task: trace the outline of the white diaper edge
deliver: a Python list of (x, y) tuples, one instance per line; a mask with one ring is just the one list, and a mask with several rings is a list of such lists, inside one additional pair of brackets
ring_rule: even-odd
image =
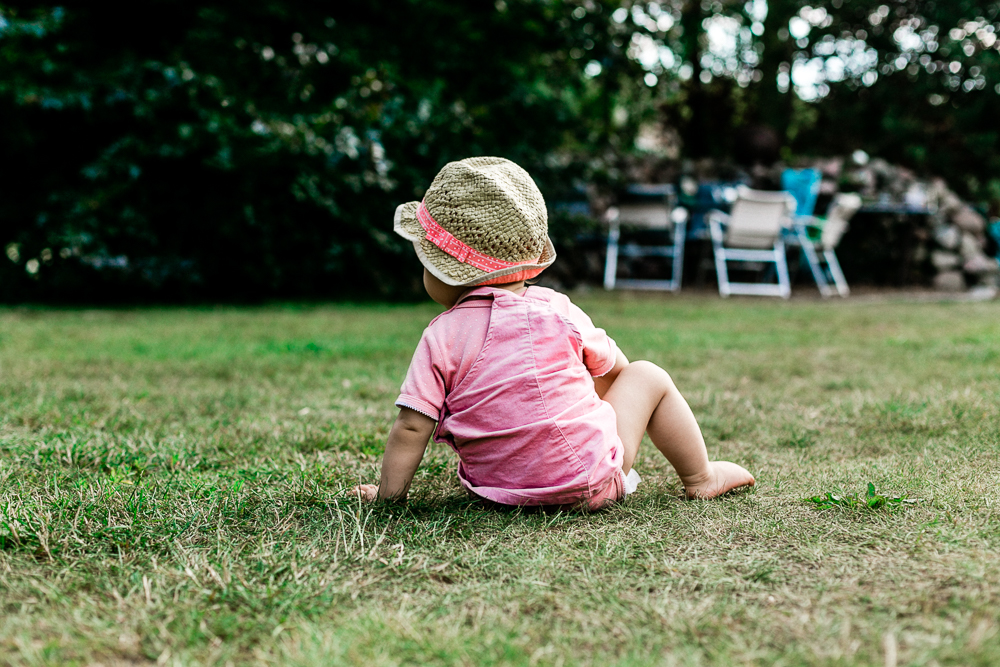
[(625, 494), (628, 495), (636, 491), (638, 485), (641, 481), (641, 477), (633, 467), (625, 476), (624, 481)]

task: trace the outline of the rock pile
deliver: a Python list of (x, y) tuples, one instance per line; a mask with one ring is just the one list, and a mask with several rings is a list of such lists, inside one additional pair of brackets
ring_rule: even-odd
[(997, 260), (986, 255), (986, 221), (984, 217), (950, 191), (942, 180), (936, 179), (930, 185), (931, 200), (937, 208), (932, 218), (933, 248), (930, 252), (930, 260), (936, 272), (934, 283), (936, 288), (949, 291), (959, 291), (966, 287), (967, 279), (970, 284), (997, 287), (1000, 274), (1000, 265)]
[[(942, 179), (920, 180), (910, 170), (890, 164), (879, 158), (869, 160), (853, 158), (839, 175), (840, 187), (858, 190), (866, 201), (889, 210), (927, 212), (927, 216), (911, 216), (914, 226), (913, 235), (917, 242), (912, 259), (919, 263), (929, 262), (933, 275), (933, 286), (943, 291), (961, 291), (971, 287), (986, 287), (996, 289), (1000, 284), (1000, 262), (987, 254), (987, 222), (984, 216), (959, 198)], [(830, 164), (819, 164), (820, 168), (827, 172)]]

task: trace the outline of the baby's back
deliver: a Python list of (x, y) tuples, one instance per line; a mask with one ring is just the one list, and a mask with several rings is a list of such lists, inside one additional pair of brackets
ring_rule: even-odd
[(566, 296), (534, 286), (522, 297), (503, 290), (480, 288), (458, 306), (434, 321), (425, 334), (429, 352), (448, 357), (449, 361), (436, 363), (444, 392), (436, 438), (453, 446), (460, 455), (459, 475), (466, 487), (481, 496), (506, 504), (571, 503), (589, 496), (593, 489), (603, 486), (621, 465), (614, 410), (596, 395), (588, 368), (584, 361), (584, 342), (578, 327), (570, 320)]

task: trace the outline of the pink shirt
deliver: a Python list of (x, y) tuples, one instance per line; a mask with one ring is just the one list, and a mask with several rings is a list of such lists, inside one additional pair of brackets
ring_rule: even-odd
[(569, 504), (587, 499), (604, 489), (621, 471), (623, 449), (616, 428), (616, 416), (612, 407), (597, 396), (591, 378), (603, 375), (614, 367), (617, 349), (614, 342), (564, 295), (541, 287), (529, 287), (522, 296), (485, 286), (471, 290), (452, 308), (433, 320), (422, 335), (395, 405), (412, 409), (438, 421), (434, 440), (450, 444), (459, 455), (458, 477), (466, 488), (484, 498), (510, 505)]

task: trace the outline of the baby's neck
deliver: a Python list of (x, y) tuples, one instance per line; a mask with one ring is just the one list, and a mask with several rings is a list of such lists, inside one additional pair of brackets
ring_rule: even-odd
[(524, 280), (511, 283), (490, 285), (494, 288), (507, 290), (519, 295), (524, 293), (527, 288)]
[[(501, 284), (495, 284), (486, 286), (495, 289), (501, 289), (509, 291), (517, 295), (523, 295), (528, 287), (523, 280), (517, 282)], [(472, 290), (477, 289), (475, 285), (460, 294), (456, 295), (455, 300), (450, 302), (437, 301), (448, 308), (454, 307), (456, 303), (460, 300), (462, 296)]]

